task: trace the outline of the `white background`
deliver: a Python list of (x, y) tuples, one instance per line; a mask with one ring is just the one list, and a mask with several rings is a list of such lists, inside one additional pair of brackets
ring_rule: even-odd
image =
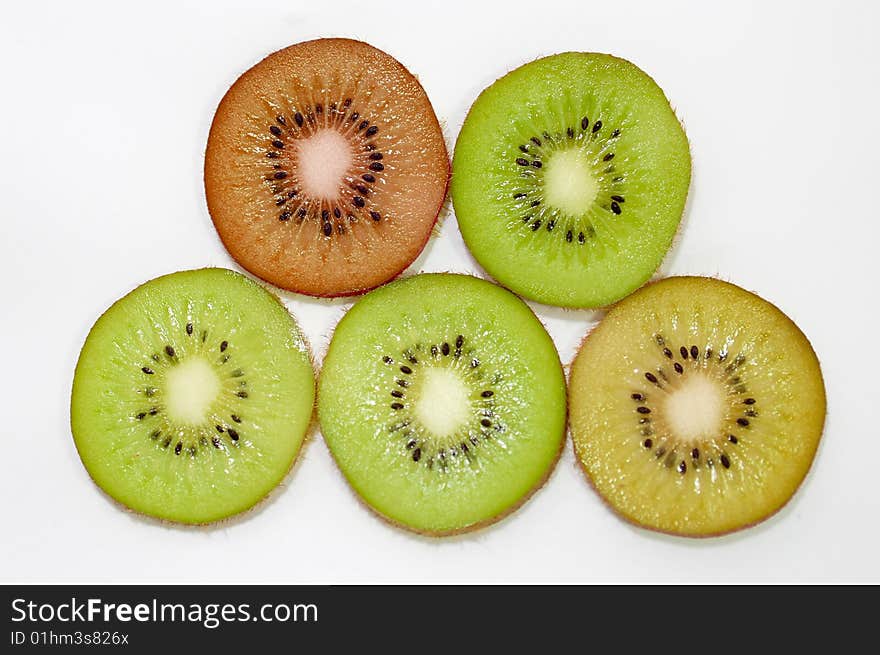
[[(451, 582), (751, 582), (880, 582), (880, 495), (877, 484), (880, 461), (876, 291), (880, 212), (877, 206), (879, 127), (877, 3), (629, 2), (300, 2), (126, 3), (6, 2), (0, 27), (0, 253), (0, 403), (0, 582), (245, 582), (266, 583)], [(828, 426), (813, 469), (795, 499), (772, 521), (733, 536), (700, 542), (660, 536), (625, 525), (603, 506), (578, 469), (569, 444), (549, 483), (512, 517), (479, 533), (440, 540), (418, 537), (384, 524), (355, 500), (316, 431), (293, 471), (271, 500), (243, 518), (209, 529), (170, 527), (123, 511), (97, 489), (79, 462), (69, 431), (69, 391), (78, 351), (93, 321), (111, 302), (148, 278), (180, 269), (235, 265), (222, 248), (206, 212), (202, 181), (203, 150), (214, 109), (231, 81), (267, 53), (295, 42), (322, 36), (348, 36), (368, 41), (394, 55), (421, 79), (441, 120), (451, 148), (467, 109), (480, 90), (510, 69), (539, 56), (570, 50), (610, 52), (638, 63), (663, 87), (687, 127), (695, 169), (686, 221), (662, 274), (714, 274), (756, 291), (789, 313), (811, 340), (823, 364), (829, 399)], [(454, 216), (449, 215), (410, 271), (481, 272), (462, 244)], [(348, 301), (319, 301), (285, 293), (282, 298), (303, 326), (319, 360)], [(599, 313), (534, 306), (567, 364)]]

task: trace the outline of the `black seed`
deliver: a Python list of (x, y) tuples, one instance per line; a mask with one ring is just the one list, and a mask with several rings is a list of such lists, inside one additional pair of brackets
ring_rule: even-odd
[[(286, 211), (281, 212), (278, 217), (280, 221), (286, 221), (290, 219), (292, 215), (291, 211), (287, 210), (284, 210)], [(303, 213), (302, 215), (304, 215), (304, 211), (302, 209)]]
[(370, 127), (366, 130), (365, 134), (367, 137), (371, 137), (375, 135), (379, 130), (377, 126), (376, 127), (375, 125)]
[(232, 414), (230, 417), (233, 421), (237, 423), (241, 423), (241, 418), (235, 414)]
[(360, 184), (358, 184), (354, 187), (356, 191), (358, 191), (361, 195), (365, 196), (369, 195), (370, 191), (370, 189), (364, 185)]
[(683, 372), (683, 368), (681, 364), (677, 362), (674, 362), (673, 366), (674, 366), (675, 371), (680, 374), (684, 373)]
[(383, 158), (383, 154), (379, 152), (374, 152), (369, 155), (369, 159), (372, 160), (376, 161), (384, 159)]
[(617, 176), (612, 179), (613, 182), (622, 182), (624, 179), (624, 177), (622, 176)]
[(286, 178), (288, 174), (283, 171), (279, 171), (273, 174), (274, 179), (279, 180)]
[(729, 434), (728, 437), (729, 442), (733, 444), (737, 444), (738, 443), (738, 439), (735, 435)]
[(161, 433), (159, 430), (154, 430), (150, 435), (151, 440), (157, 440)]
[(536, 207), (540, 205), (542, 201), (538, 200), (534, 200), (536, 201), (532, 201), (530, 204), (531, 207)]
[(193, 325), (192, 323), (188, 323), (186, 326), (186, 331), (187, 335), (192, 335), (193, 331)]
[(690, 349), (690, 352), (691, 356), (694, 360), (698, 359), (699, 353), (698, 347), (694, 345), (692, 345)]
[(206, 341), (207, 337), (207, 330), (203, 330), (201, 333), (201, 341), (204, 343)]
[(220, 352), (225, 352), (225, 351), (228, 347), (228, 341), (224, 340), (220, 344), (219, 348)]
[(682, 474), (686, 473), (687, 467), (686, 463), (683, 461), (681, 461), (678, 466), (678, 471)]
[(640, 393), (631, 393), (631, 398), (636, 401), (640, 401), (644, 400), (644, 396)]
[(181, 453), (182, 449), (182, 442), (178, 442), (175, 447), (174, 450), (175, 454), (178, 455)]
[(278, 206), (283, 206), (287, 201), (287, 199), (282, 197), (282, 198), (277, 199), (275, 203), (277, 207)]
[(672, 359), (673, 355), (671, 351), (668, 347), (666, 347), (662, 350), (664, 354), (667, 358)]
[(364, 119), (357, 127), (357, 131), (363, 130), (365, 128), (369, 125), (369, 121), (365, 120)]
[(586, 238), (583, 232), (579, 232), (578, 237), (578, 242), (581, 244), (585, 243)]
[(389, 356), (387, 356), (387, 355), (383, 357), (383, 362), (385, 362), (387, 364), (393, 363), (393, 359)]
[(582, 118), (581, 123), (581, 128), (582, 130), (586, 130), (589, 124), (588, 116), (587, 118), (586, 116)]
[(619, 205), (616, 201), (612, 201), (610, 206), (613, 213), (617, 215), (620, 215), (622, 210), (621, 209)]
[(416, 448), (412, 453), (412, 457), (413, 461), (417, 462), (420, 460), (421, 456), (421, 450), (420, 448)]
[(362, 175), (361, 178), (365, 181), (369, 183), (374, 183), (376, 178), (371, 174), (367, 173)]
[(540, 228), (541, 224), (541, 219), (537, 219), (531, 226), (532, 231), (536, 231)]
[(149, 415), (154, 416), (157, 414), (158, 414), (158, 408), (154, 407), (149, 410)]
[(569, 127), (568, 129), (567, 127), (567, 134), (568, 138), (573, 138), (574, 136), (574, 132), (573, 128)]
[(304, 118), (300, 112), (296, 112), (294, 115), (294, 119), (298, 126), (302, 127)]
[(248, 393), (245, 391), (238, 391), (236, 395), (241, 398), (246, 398), (248, 397)]
[(491, 422), (489, 419), (485, 418), (480, 421), (480, 422), (483, 427), (491, 427)]
[(324, 209), (326, 210), (322, 210), (321, 215), (322, 220), (325, 221), (329, 220), (330, 214), (329, 210)]
[(686, 360), (688, 359), (688, 351), (686, 347), (682, 346), (681, 346), (679, 351), (681, 355), (682, 358)]
[(271, 125), (269, 129), (272, 134), (276, 136), (280, 136), (282, 134), (282, 130), (278, 127), (274, 125)]
[(725, 454), (722, 454), (720, 458), (721, 463), (724, 467), (725, 468), (730, 468), (730, 462), (728, 458)]
[(353, 200), (353, 204), (357, 207), (362, 208), (365, 206), (365, 202), (363, 198), (359, 196), (354, 196)]
[(620, 134), (620, 129), (615, 129), (611, 134), (610, 138), (615, 138), (619, 136)]
[(148, 367), (144, 366), (141, 370), (146, 374), (150, 375), (154, 374), (154, 371)]
[(287, 192), (287, 198), (290, 199), (296, 197), (298, 194), (299, 193), (295, 190), (291, 190)]
[(648, 438), (646, 439), (645, 439), (643, 443), (644, 447), (649, 449), (653, 446), (653, 442), (652, 439)]
[(274, 151), (270, 151), (265, 155), (269, 158), (273, 158), (274, 159), (279, 157), (279, 153), (278, 153)]
[(606, 162), (610, 161), (614, 158), (615, 154), (613, 153), (608, 153), (603, 157), (603, 161)]
[(698, 459), (699, 457), (699, 450), (696, 448), (695, 448), (691, 451), (691, 455), (693, 459)]
[(175, 357), (175, 352), (172, 346), (166, 344), (165, 351), (167, 355), (167, 356), (171, 358)]
[(520, 145), (519, 148), (520, 151), (527, 154), (529, 151), (527, 146), (525, 145)]
[(528, 166), (529, 164), (528, 160), (524, 158), (516, 158), (516, 163), (521, 166)]
[(596, 133), (601, 129), (602, 125), (602, 124), (601, 120), (595, 122), (592, 128), (592, 133)]
[(568, 230), (565, 237), (567, 242), (572, 242), (573, 238), (573, 234), (571, 230)]
[(654, 374), (650, 372), (646, 372), (644, 375), (647, 380), (655, 384), (659, 383), (658, 382), (657, 378)]
[(489, 398), (493, 396), (494, 392), (491, 390), (486, 390), (481, 393), (482, 398)]
[(530, 141), (535, 144), (535, 145), (540, 147), (542, 144), (540, 140), (536, 137), (531, 137)]
[(441, 347), (442, 354), (445, 356), (448, 356), (450, 352), (450, 347), (448, 343), (444, 342)]
[(401, 372), (405, 374), (412, 374), (412, 370), (409, 366), (403, 365), (400, 368)]
[(738, 425), (745, 427), (749, 425), (749, 423), (748, 419), (744, 418), (738, 418), (736, 422), (737, 422)]
[(321, 104), (316, 104), (315, 109), (315, 113), (318, 114), (322, 114), (323, 110), (323, 108)]
[(172, 440), (173, 439), (169, 436), (163, 441), (162, 446), (165, 448), (169, 447), (170, 444)]
[(624, 197), (623, 197), (619, 195), (613, 195), (612, 194), (611, 199), (619, 203), (623, 203), (625, 201)]
[(221, 446), (221, 442), (219, 438), (217, 437), (213, 437), (211, 441), (215, 448), (219, 449)]
[(402, 398), (404, 397), (404, 393), (398, 390), (395, 390), (391, 391), (391, 396), (397, 398)]
[(430, 349), (432, 356), (436, 356), (439, 354), (439, 350), (437, 346), (436, 345), (432, 345)]
[(527, 215), (523, 217), (523, 221), (524, 223), (528, 223), (531, 219), (532, 217), (531, 215)]
[(637, 408), (637, 412), (643, 414), (650, 414), (651, 412), (650, 408), (649, 408), (645, 406), (640, 406)]
[(400, 379), (396, 380), (396, 381), (398, 385), (405, 388), (409, 386), (408, 382), (404, 380)]
[(149, 387), (144, 390), (145, 395), (149, 397), (152, 397), (158, 389), (153, 387)]
[(415, 440), (411, 439), (406, 443), (406, 447), (407, 449), (411, 449), (415, 446), (417, 442)]
[(238, 441), (239, 439), (239, 435), (236, 430), (229, 428), (228, 427), (227, 432), (230, 438), (234, 441)]
[(543, 166), (542, 165), (541, 161), (537, 160), (535, 160), (531, 162), (532, 166), (536, 168), (540, 168)]
[(284, 149), (284, 144), (282, 141), (278, 140), (273, 140), (272, 143), (273, 147), (280, 149)]
[(139, 420), (141, 420), (145, 418), (147, 414), (146, 412), (141, 412), (137, 414), (136, 414), (135, 418)]
[(323, 234), (327, 237), (331, 236), (332, 232), (332, 225), (326, 222), (322, 224), (322, 228)]
[(547, 223), (547, 230), (548, 232), (552, 232), (556, 225), (556, 220), (554, 219)]
[(754, 398), (748, 398), (743, 401), (745, 405), (752, 405), (756, 402)]
[(399, 402), (395, 402), (390, 405), (391, 409), (397, 410), (401, 409), (405, 406)]
[(375, 211), (370, 211), (370, 217), (375, 221), (379, 221), (381, 220), (381, 216), (379, 212)]

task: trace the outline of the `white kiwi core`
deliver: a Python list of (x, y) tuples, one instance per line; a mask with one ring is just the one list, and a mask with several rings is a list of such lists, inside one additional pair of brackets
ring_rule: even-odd
[(587, 212), (599, 193), (599, 184), (594, 176), (588, 154), (580, 148), (575, 147), (554, 152), (545, 165), (544, 182), (544, 193), (547, 202), (561, 211), (573, 216), (583, 215)]
[(694, 373), (683, 378), (679, 386), (665, 395), (662, 405), (663, 417), (675, 436), (687, 442), (696, 442), (702, 439), (715, 437), (725, 417), (726, 401), (724, 389), (719, 382), (702, 373)]
[(212, 365), (203, 357), (192, 357), (181, 362), (176, 366), (170, 367), (165, 378), (165, 387), (163, 397), (166, 411), (171, 419), (178, 423), (195, 425), (203, 423), (207, 418), (209, 409), (219, 394), (221, 383)]
[(455, 434), (467, 421), (471, 413), (469, 390), (466, 384), (455, 371), (447, 368), (439, 368), (427, 367), (422, 373), (418, 390), (418, 397), (414, 406), (414, 412), (417, 419), (426, 429), (438, 438), (442, 438)]
[(335, 129), (320, 129), (310, 137), (297, 140), (296, 146), (298, 177), (304, 191), (309, 197), (335, 200), (338, 196), (346, 174), (351, 169), (353, 162), (353, 153), (349, 140)]

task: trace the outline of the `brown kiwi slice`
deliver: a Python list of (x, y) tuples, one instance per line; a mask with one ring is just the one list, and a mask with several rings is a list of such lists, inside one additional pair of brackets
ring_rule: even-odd
[(764, 520), (785, 505), (801, 483), (812, 463), (823, 429), (826, 404), (824, 382), (817, 357), (806, 337), (784, 313), (763, 299), (732, 284), (709, 278), (677, 277), (651, 284), (618, 303), (585, 341), (572, 366), (569, 388), (570, 425), (576, 453), (597, 491), (623, 517), (646, 528), (687, 536), (709, 536), (740, 529)]
[(209, 212), (226, 249), (244, 268), (279, 287), (315, 296), (355, 295), (384, 283), (404, 270), (419, 254), (428, 240), (445, 196), (449, 173), (448, 155), (439, 124), (423, 88), (408, 70), (391, 56), (363, 42), (346, 39), (321, 39), (300, 43), (271, 54), (240, 77), (223, 97), (212, 123), (206, 151), (205, 182)]

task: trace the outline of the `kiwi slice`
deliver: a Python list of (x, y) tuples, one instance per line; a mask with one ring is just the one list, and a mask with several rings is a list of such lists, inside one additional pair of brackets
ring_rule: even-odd
[(379, 285), (396, 276), (414, 260), (426, 244), (444, 200), (449, 174), (448, 154), (437, 118), (421, 85), (396, 59), (366, 43), (345, 39), (322, 39), (294, 45), (268, 56), (242, 75), (230, 88), (219, 105), (210, 130), (205, 161), (205, 185), (209, 211), (225, 247), (242, 267), (279, 287), (315, 296), (354, 295)]
[(575, 450), (595, 488), (620, 515), (636, 524), (659, 531), (688, 536), (709, 536), (733, 531), (759, 522), (779, 510), (795, 492), (810, 467), (822, 433), (826, 407), (824, 383), (817, 357), (806, 337), (790, 319), (772, 304), (734, 285), (714, 279), (679, 276), (651, 284), (613, 307), (584, 343), (573, 364), (570, 379), (570, 424)]
[(206, 269), (169, 274), (146, 283), (113, 304), (94, 324), (81, 351), (74, 378), (71, 405), (72, 433), (80, 456), (91, 477), (110, 496), (137, 512), (180, 523), (204, 524), (241, 512), (259, 501), (284, 478), (300, 448), (311, 419), (314, 400), (314, 375), (305, 340), (284, 306), (261, 286), (240, 274), (225, 269)]
[(395, 282), (369, 293), (346, 314), (334, 333), (319, 381), (318, 415), (326, 442), (349, 483), (374, 510), (392, 522), (422, 533), (447, 534), (471, 529), (497, 520), (523, 502), (548, 476), (563, 444), (566, 407), (564, 375), (553, 342), (528, 306), (511, 293), (488, 282), (469, 276), (450, 274), (424, 274)]
[(689, 185), (691, 164), (687, 137), (662, 91), (652, 79), (633, 64), (613, 56), (589, 53), (564, 53), (540, 59), (514, 70), (483, 91), (470, 109), (456, 143), (453, 164), (452, 199), (464, 241), (481, 265), (497, 280), (520, 295), (547, 304), (576, 307), (599, 307), (620, 299), (644, 283), (659, 266), (672, 241), (682, 216)]

